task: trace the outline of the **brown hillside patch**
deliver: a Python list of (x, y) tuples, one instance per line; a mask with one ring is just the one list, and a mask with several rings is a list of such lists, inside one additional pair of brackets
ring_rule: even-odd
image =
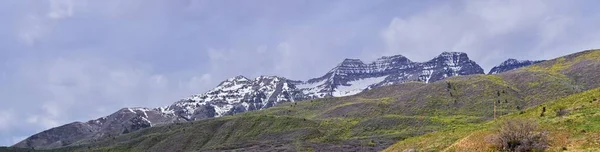
[(477, 131), (479, 132), (474, 132), (470, 135), (458, 141), (443, 151), (452, 152), (470, 152), (493, 151), (492, 146), (490, 143), (486, 142), (486, 138), (493, 134), (493, 132), (489, 131)]

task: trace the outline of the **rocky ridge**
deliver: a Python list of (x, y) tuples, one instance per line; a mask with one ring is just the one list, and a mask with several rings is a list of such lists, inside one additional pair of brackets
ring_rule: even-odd
[[(153, 126), (159, 125), (218, 117), (249, 111), (265, 109), (281, 103), (330, 97), (340, 97), (354, 95), (364, 91), (383, 86), (411, 81), (418, 81), (426, 83), (430, 83), (454, 76), (478, 74), (484, 74), (483, 69), (476, 63), (468, 58), (467, 53), (455, 52), (445, 52), (426, 62), (414, 62), (401, 55), (381, 57), (372, 62), (366, 63), (358, 59), (346, 59), (322, 76), (304, 81), (291, 80), (283, 77), (273, 76), (262, 76), (252, 79), (241, 76), (230, 78), (222, 82), (216, 87), (204, 93), (195, 95), (178, 101), (169, 106), (154, 108), (124, 108), (108, 116), (82, 123), (76, 122), (58, 127), (36, 134), (15, 145), (15, 147), (34, 148), (54, 148), (86, 142), (109, 136), (114, 136)], [(65, 130), (79, 130), (74, 132)]]

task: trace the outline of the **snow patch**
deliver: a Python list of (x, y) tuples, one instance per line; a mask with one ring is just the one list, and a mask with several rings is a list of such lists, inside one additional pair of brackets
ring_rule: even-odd
[(385, 76), (381, 77), (367, 78), (349, 82), (347, 83), (351, 86), (343, 86), (345, 85), (338, 86), (332, 94), (335, 97), (340, 97), (354, 95), (359, 93), (366, 89), (370, 86), (381, 82), (384, 81), (387, 76)]
[(307, 82), (299, 84), (296, 85), (296, 88), (301, 89), (306, 89), (315, 88), (323, 84), (328, 80), (326, 79), (324, 79), (318, 82), (310, 83)]
[(234, 85), (229, 87), (225, 87), (220, 90), (224, 91), (230, 91), (237, 90), (245, 86), (244, 84), (236, 84)]
[(219, 106), (214, 106), (215, 112), (216, 112), (216, 116), (214, 117), (220, 117), (224, 116), (225, 113), (229, 111), (233, 108), (233, 105), (231, 105), (227, 104), (229, 105)]

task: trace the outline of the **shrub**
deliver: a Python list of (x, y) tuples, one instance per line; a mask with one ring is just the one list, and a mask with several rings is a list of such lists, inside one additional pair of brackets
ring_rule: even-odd
[(496, 149), (504, 151), (517, 152), (544, 151), (548, 146), (548, 138), (546, 132), (541, 132), (537, 131), (537, 125), (533, 122), (529, 120), (517, 119), (504, 121), (501, 125), (498, 130), (497, 134), (491, 136), (487, 139)]
[(540, 117), (544, 117), (545, 116), (546, 108), (547, 107), (544, 107), (543, 106), (542, 111), (540, 115)]
[(370, 140), (367, 145), (371, 147), (375, 147), (376, 145), (376, 143), (372, 140)]
[(565, 115), (569, 114), (569, 112), (565, 107), (561, 107), (557, 109), (559, 110), (556, 111), (556, 115), (559, 117), (565, 116)]

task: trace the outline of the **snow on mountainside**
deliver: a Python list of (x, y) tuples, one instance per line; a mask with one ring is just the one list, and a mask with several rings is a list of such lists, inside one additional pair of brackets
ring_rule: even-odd
[(366, 64), (358, 59), (346, 59), (323, 76), (305, 81), (297, 81), (275, 76), (261, 76), (254, 79), (249, 79), (243, 76), (237, 76), (226, 80), (210, 91), (181, 100), (167, 107), (157, 108), (165, 114), (183, 118), (187, 120), (194, 120), (228, 115), (271, 107), (283, 102), (290, 102), (328, 97), (339, 97), (357, 94), (365, 90), (387, 85), (409, 81), (434, 82), (452, 76), (475, 74), (483, 74), (483, 70), (464, 53), (456, 52), (445, 52), (431, 60), (423, 63), (413, 62), (401, 55), (382, 57), (370, 63)]
[(254, 110), (264, 109), (276, 105), (277, 103), (295, 101), (293, 96), (297, 94), (297, 89), (292, 85), (293, 81), (288, 80), (285, 78), (274, 76), (261, 76), (251, 80), (242, 76), (238, 76), (226, 80), (215, 88), (203, 94), (194, 95), (190, 97), (177, 102), (172, 105), (163, 108), (165, 113), (174, 114), (189, 120), (193, 120), (213, 117), (217, 117)]
[(152, 108), (124, 108), (109, 116), (83, 123), (74, 123), (65, 125), (57, 128), (76, 128), (89, 131), (64, 135), (64, 131), (52, 131), (53, 129), (37, 134), (16, 145), (18, 147), (27, 147), (46, 148), (72, 144), (60, 139), (69, 138), (69, 142), (91, 140), (106, 136), (119, 135), (147, 127), (177, 122), (190, 121), (223, 116), (250, 111), (268, 108), (284, 102), (291, 102), (329, 97), (338, 97), (354, 95), (367, 90), (383, 86), (410, 81), (419, 81), (427, 83), (438, 81), (451, 76), (478, 74), (484, 74), (483, 69), (473, 61), (469, 59), (466, 53), (456, 52), (444, 52), (433, 59), (425, 62), (414, 62), (401, 55), (381, 57), (372, 62), (366, 63), (358, 59), (346, 59), (321, 77), (315, 78), (305, 81), (297, 81), (275, 76), (260, 76), (254, 79), (249, 79), (243, 76), (238, 76), (225, 80), (216, 87), (204, 93), (191, 96), (164, 107)]
[(512, 59), (508, 59), (500, 64), (500, 65), (493, 67), (488, 74), (496, 74), (508, 71), (526, 66), (527, 66), (545, 61), (544, 60), (538, 61), (520, 60)]

